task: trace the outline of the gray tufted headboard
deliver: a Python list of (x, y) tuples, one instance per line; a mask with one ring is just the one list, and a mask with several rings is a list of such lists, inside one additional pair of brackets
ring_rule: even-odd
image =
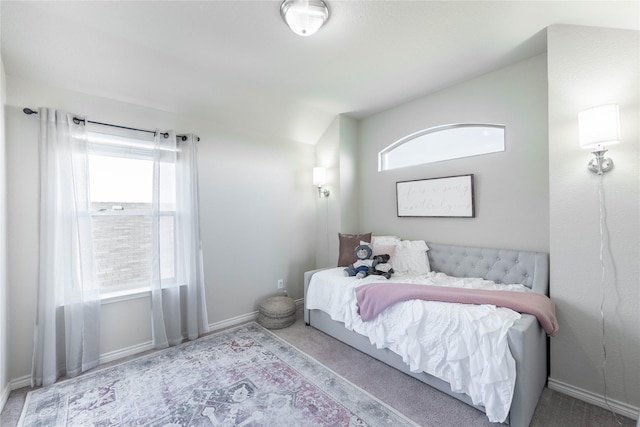
[(538, 252), (481, 248), (431, 243), (427, 243), (429, 248), (427, 252), (432, 271), (442, 272), (448, 275), (458, 277), (479, 277), (499, 283), (512, 284), (523, 284), (537, 293), (548, 294), (549, 282), (549, 254)]

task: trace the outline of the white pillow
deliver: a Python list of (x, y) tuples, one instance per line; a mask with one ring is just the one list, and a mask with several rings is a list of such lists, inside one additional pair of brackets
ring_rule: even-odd
[(430, 272), (430, 266), (427, 254), (429, 249), (424, 240), (411, 241), (407, 240), (402, 240), (397, 244), (393, 260), (393, 268), (397, 273), (424, 274)]
[(373, 247), (378, 246), (394, 246), (400, 243), (401, 241), (400, 237), (394, 236), (372, 236), (371, 239), (371, 243)]

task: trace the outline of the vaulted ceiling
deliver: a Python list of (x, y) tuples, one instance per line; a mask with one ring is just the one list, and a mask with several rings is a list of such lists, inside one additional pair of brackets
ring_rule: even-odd
[(279, 14), (280, 1), (68, 1), (38, 2), (0, 1), (2, 56), (7, 76), (19, 76), (59, 87), (185, 115), (203, 117), (233, 126), (240, 126), (269, 135), (313, 144), (336, 114), (345, 113), (358, 119), (546, 51), (545, 27), (554, 24), (571, 24), (640, 30), (640, 7), (638, 1), (467, 1), (328, 1), (331, 18), (313, 37), (298, 37), (286, 27)]

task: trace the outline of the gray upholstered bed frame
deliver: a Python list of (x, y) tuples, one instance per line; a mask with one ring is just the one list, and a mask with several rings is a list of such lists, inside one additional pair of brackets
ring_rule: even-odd
[[(502, 283), (521, 283), (531, 288), (534, 292), (548, 294), (549, 276), (549, 263), (547, 253), (479, 248), (428, 243), (429, 248), (428, 255), (432, 270), (458, 277), (480, 277)], [(511, 352), (516, 362), (516, 381), (513, 399), (507, 423), (515, 427), (528, 427), (547, 379), (547, 337), (534, 315), (524, 314), (508, 331), (508, 341)], [(347, 330), (342, 322), (334, 321), (322, 310), (309, 310), (305, 308), (304, 317), (306, 323), (403, 372), (484, 412), (484, 408), (474, 405), (468, 395), (453, 392), (448, 383), (423, 372), (417, 373), (411, 372), (400, 356), (387, 349), (378, 349), (370, 343), (368, 338), (355, 332)], [(305, 299), (311, 276), (320, 269), (304, 273), (304, 285)]]

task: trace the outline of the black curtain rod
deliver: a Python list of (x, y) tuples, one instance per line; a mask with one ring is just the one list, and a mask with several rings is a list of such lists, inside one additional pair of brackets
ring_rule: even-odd
[[(156, 131), (147, 130), (106, 123), (93, 121), (80, 118), (74, 116), (72, 121), (76, 124), (80, 124), (82, 122), (112, 127), (129, 130), (138, 131), (149, 133), (156, 134)], [(37, 114), (39, 113), (29, 108), (23, 108), (23, 112), (28, 115)], [(177, 135), (175, 136), (181, 138), (182, 141), (186, 141), (187, 137), (186, 135)], [(166, 138), (170, 137), (168, 133), (165, 132), (160, 134)], [(199, 137), (197, 137), (197, 141), (201, 141)]]

